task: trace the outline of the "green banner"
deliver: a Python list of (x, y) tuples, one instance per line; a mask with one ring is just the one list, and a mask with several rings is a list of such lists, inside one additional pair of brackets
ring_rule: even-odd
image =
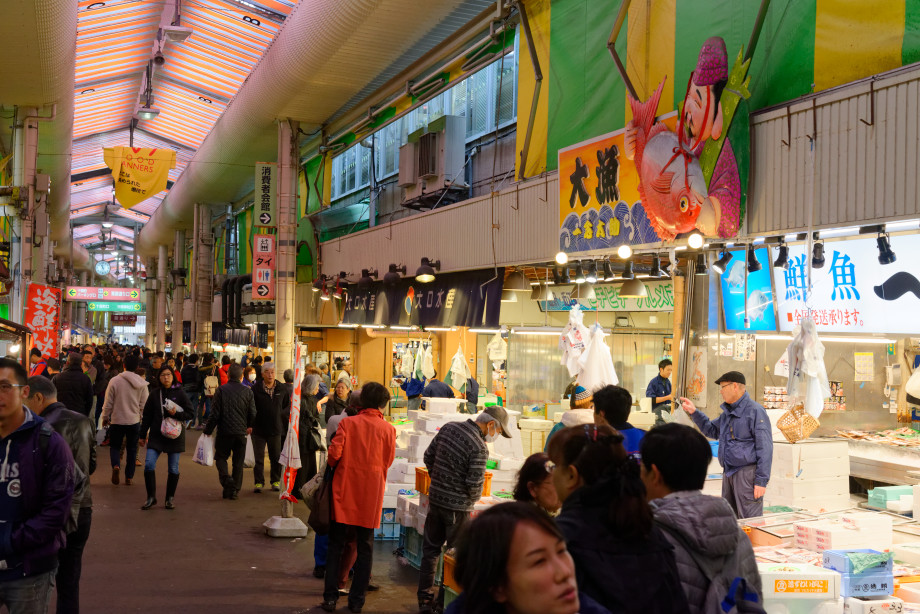
[(139, 313), (143, 311), (143, 305), (139, 302), (103, 302), (96, 301), (87, 303), (87, 311), (93, 311), (126, 312)]

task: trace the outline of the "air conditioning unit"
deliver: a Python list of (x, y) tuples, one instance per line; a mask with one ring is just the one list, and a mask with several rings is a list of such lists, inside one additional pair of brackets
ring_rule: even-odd
[(419, 203), (427, 195), (438, 196), (449, 186), (459, 190), (464, 190), (468, 187), (464, 180), (466, 118), (457, 116), (443, 116), (431, 122), (428, 126), (411, 134), (408, 143), (399, 149), (399, 176), (398, 185), (405, 189), (403, 204)]

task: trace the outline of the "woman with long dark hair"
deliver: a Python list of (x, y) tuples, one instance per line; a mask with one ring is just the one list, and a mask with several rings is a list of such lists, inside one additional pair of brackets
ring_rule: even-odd
[[(191, 419), (194, 411), (186, 394), (175, 380), (173, 368), (164, 364), (158, 371), (155, 384), (151, 386), (144, 409), (140, 432), (141, 446), (146, 441), (147, 450), (144, 471), (147, 499), (141, 509), (147, 510), (156, 505), (156, 463), (161, 453), (166, 453), (168, 460), (168, 472), (165, 505), (166, 509), (174, 509), (174, 498), (179, 479), (179, 459), (185, 448), (186, 421)], [(171, 439), (162, 434), (161, 427), (164, 418), (173, 418), (179, 423), (180, 432), (176, 438)]]
[(556, 515), (561, 505), (553, 483), (551, 470), (552, 464), (548, 455), (544, 453), (535, 453), (527, 458), (518, 473), (518, 479), (513, 492), (513, 497), (516, 501), (531, 503), (551, 515)]
[(612, 612), (628, 614), (652, 613), (673, 614), (688, 612), (688, 607), (681, 585), (671, 545), (654, 524), (637, 463), (624, 449), (622, 435), (611, 427), (591, 425), (569, 427), (558, 432), (550, 442), (548, 453), (553, 464), (553, 481), (563, 508), (556, 520), (574, 560), (579, 588)]

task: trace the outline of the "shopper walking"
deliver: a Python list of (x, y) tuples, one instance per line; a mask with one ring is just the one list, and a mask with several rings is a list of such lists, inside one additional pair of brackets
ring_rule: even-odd
[(517, 501), (533, 504), (552, 516), (558, 512), (561, 505), (553, 483), (550, 469), (552, 465), (547, 454), (543, 453), (535, 453), (528, 457), (523, 464), (517, 475), (517, 482), (513, 491), (513, 498)]
[(562, 534), (549, 517), (534, 506), (523, 503), (503, 503), (486, 510), (464, 530), (457, 549), (455, 578), (462, 588), (462, 594), (447, 608), (447, 614), (610, 614), (607, 610), (578, 589), (573, 558), (566, 549)]
[[(251, 436), (255, 459), (253, 470), (254, 492), (259, 494), (265, 486), (264, 465), (265, 454), (267, 446), (270, 466), (270, 478), (271, 489), (276, 492), (280, 491), (280, 482), (283, 469), (279, 460), (288, 424), (284, 420), (284, 415), (289, 414), (291, 400), (287, 387), (275, 379), (275, 369), (272, 363), (262, 368), (262, 381), (254, 383), (252, 390), (256, 411), (256, 415)], [(254, 370), (251, 366), (246, 368), (254, 374)]]
[(29, 376), (39, 375), (47, 377), (47, 361), (42, 355), (41, 350), (34, 346), (30, 351), (30, 365)]
[[(215, 444), (215, 461), (223, 491), (223, 499), (238, 499), (238, 493), (242, 487), (244, 457), (246, 448), (246, 436), (252, 433), (252, 426), (255, 420), (256, 412), (252, 390), (242, 385), (242, 368), (238, 365), (232, 365), (228, 370), (228, 383), (220, 387), (215, 394), (210, 416), (205, 427), (204, 434), (209, 436), (218, 428)], [(232, 455), (232, 475), (228, 467), (228, 460)]]
[(57, 614), (79, 614), (79, 587), (82, 569), (83, 552), (90, 533), (92, 518), (92, 497), (89, 477), (96, 469), (95, 427), (89, 418), (68, 409), (57, 400), (57, 392), (53, 383), (45, 377), (34, 376), (28, 379), (29, 397), (25, 400), (30, 409), (54, 427), (55, 431), (62, 436), (67, 443), (77, 467), (82, 475), (75, 489), (71, 505), (71, 519), (76, 510), (76, 522), (70, 521), (67, 528), (66, 545), (58, 551), (58, 567), (56, 575), (57, 601)]
[[(140, 432), (141, 444), (146, 446), (146, 456), (144, 468), (144, 474), (147, 498), (141, 509), (147, 510), (156, 505), (156, 463), (161, 453), (167, 454), (168, 468), (165, 504), (166, 509), (174, 509), (174, 499), (180, 475), (179, 468), (179, 460), (186, 447), (186, 423), (194, 413), (192, 405), (184, 391), (175, 382), (173, 368), (164, 364), (157, 375), (157, 385), (150, 388), (150, 393), (145, 404)], [(177, 437), (171, 439), (162, 433), (162, 423), (165, 418), (171, 418), (177, 421), (180, 431)]]
[(182, 390), (188, 398), (193, 411), (189, 420), (189, 425), (200, 424), (201, 422), (199, 411), (202, 381), (201, 373), (198, 366), (199, 355), (195, 354), (190, 354), (180, 373)]
[(103, 427), (109, 427), (110, 457), (112, 468), (112, 483), (118, 486), (120, 478), (120, 457), (122, 441), (126, 443), (126, 459), (124, 473), (126, 486), (132, 484), (136, 466), (135, 461), (137, 455), (140, 425), (144, 407), (148, 397), (148, 385), (146, 379), (134, 372), (138, 367), (138, 358), (133, 354), (124, 359), (124, 371), (112, 379), (108, 385), (102, 411)]
[(741, 372), (729, 371), (716, 380), (724, 402), (721, 404), (722, 414), (712, 422), (704, 413), (698, 411), (691, 400), (681, 397), (682, 406), (705, 436), (719, 441), (719, 461), (723, 468), (722, 495), (729, 503), (739, 518), (757, 517), (763, 515), (763, 499), (771, 473), (773, 448), (771, 424), (764, 408), (750, 397), (746, 391), (746, 378)]
[(58, 554), (65, 542), (65, 527), (72, 516), (71, 505), (74, 488), (74, 459), (66, 441), (53, 427), (23, 404), (29, 395), (26, 370), (13, 359), (0, 358), (0, 452), (3, 456), (3, 471), (0, 477), (0, 555), (7, 565), (0, 572), (0, 606), (5, 605), (12, 613), (45, 613), (49, 605), (58, 563)]
[(328, 452), (328, 464), (336, 469), (332, 481), (334, 521), (330, 531), (323, 607), (324, 611), (335, 611), (338, 594), (339, 566), (348, 532), (353, 532), (356, 538), (357, 552), (354, 577), (348, 597), (348, 607), (351, 612), (362, 612), (372, 571), (374, 530), (380, 526), (387, 472), (395, 457), (396, 430), (384, 418), (382, 411), (389, 405), (390, 395), (386, 387), (376, 382), (369, 382), (361, 389), (361, 409), (357, 415), (339, 423)]
[(418, 589), (417, 594), (420, 612), (424, 614), (443, 608), (443, 590), (435, 599), (434, 588), (435, 566), (445, 543), (448, 549), (452, 547), (458, 530), (469, 518), (470, 514), (482, 495), (488, 451), (486, 443), (495, 441), (499, 435), (510, 438), (507, 412), (500, 406), (490, 406), (477, 416), (475, 421), (451, 422), (443, 426), (424, 453), (424, 461), (430, 475), (429, 500), (430, 507), (425, 523)]
[[(750, 540), (739, 526), (730, 505), (722, 498), (701, 493), (712, 457), (710, 443), (692, 427), (671, 423), (651, 429), (642, 441), (640, 470), (656, 523), (673, 546), (680, 580), (692, 614), (706, 614), (719, 611), (723, 602), (735, 604), (738, 612), (763, 612), (761, 579)], [(719, 587), (724, 585), (728, 590), (710, 591), (710, 586)]]
[(84, 371), (83, 355), (72, 351), (68, 356), (65, 366), (62, 372), (54, 376), (52, 380), (58, 392), (58, 400), (69, 409), (88, 417), (92, 415), (94, 397), (93, 384)]
[(622, 444), (623, 436), (609, 426), (584, 425), (566, 428), (556, 434), (550, 444), (549, 455), (554, 464), (553, 481), (563, 507), (556, 521), (575, 563), (577, 581), (580, 589), (610, 611), (625, 614), (678, 614), (687, 612), (687, 603), (682, 591), (671, 545), (654, 524), (640, 477), (638, 464), (628, 456)]
[(106, 356), (101, 363), (101, 367), (97, 372), (97, 376), (93, 386), (93, 391), (96, 398), (93, 420), (94, 427), (98, 428), (106, 391), (109, 380), (116, 375), (118, 371), (112, 373), (113, 365), (113, 358)]

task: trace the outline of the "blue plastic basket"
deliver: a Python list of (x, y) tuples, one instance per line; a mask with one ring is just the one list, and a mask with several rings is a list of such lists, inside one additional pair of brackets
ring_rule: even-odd
[(375, 530), (375, 540), (384, 541), (392, 541), (400, 539), (401, 527), (395, 520), (395, 509), (391, 508), (383, 508), (381, 518), (381, 524), (379, 528)]

